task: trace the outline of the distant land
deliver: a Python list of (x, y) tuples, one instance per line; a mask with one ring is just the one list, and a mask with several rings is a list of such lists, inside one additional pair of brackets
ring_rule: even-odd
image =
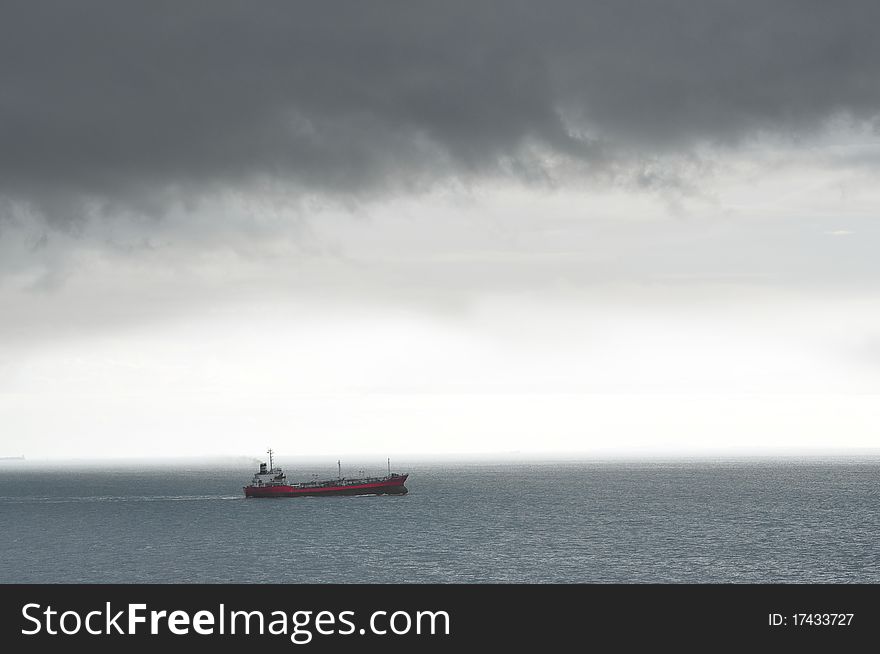
[(26, 457), (22, 456), (3, 456), (5, 457), (0, 457), (0, 461), (24, 461)]

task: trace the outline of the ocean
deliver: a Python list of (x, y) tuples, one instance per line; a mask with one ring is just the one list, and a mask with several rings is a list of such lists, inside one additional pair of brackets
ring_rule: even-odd
[[(32, 462), (4, 462), (0, 467), (0, 582), (124, 583), (209, 582), (534, 583), (880, 582), (880, 458), (675, 460), (533, 463), (428, 463), (393, 466), (398, 472), (410, 471), (409, 495), (245, 500), (241, 488), (253, 474), (253, 465), (179, 465), (40, 466)], [(331, 466), (294, 466), (282, 461), (290, 479), (333, 476)]]

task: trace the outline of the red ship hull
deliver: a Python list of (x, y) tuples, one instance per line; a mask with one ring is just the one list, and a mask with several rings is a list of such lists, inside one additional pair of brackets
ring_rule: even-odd
[(401, 495), (409, 492), (404, 485), (408, 475), (397, 475), (390, 478), (375, 482), (363, 483), (356, 483), (322, 484), (318, 486), (304, 485), (287, 485), (283, 484), (260, 486), (244, 486), (245, 497), (252, 498), (314, 496), (363, 495), (379, 495), (388, 494)]

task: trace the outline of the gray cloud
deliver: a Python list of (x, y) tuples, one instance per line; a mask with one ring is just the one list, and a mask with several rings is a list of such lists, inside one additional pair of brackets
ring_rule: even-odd
[(868, 121), (880, 112), (880, 44), (874, 30), (880, 22), (880, 6), (873, 2), (736, 2), (326, 2), (4, 3), (0, 38), (0, 195), (31, 203), (54, 221), (86, 209), (123, 207), (147, 214), (161, 212), (169, 202), (261, 180), (276, 180), (307, 191), (354, 194), (418, 188), (445, 180), (500, 175), (541, 176), (553, 159), (602, 168), (611, 161), (686, 152), (697, 143), (732, 144), (761, 131), (800, 136), (837, 112)]

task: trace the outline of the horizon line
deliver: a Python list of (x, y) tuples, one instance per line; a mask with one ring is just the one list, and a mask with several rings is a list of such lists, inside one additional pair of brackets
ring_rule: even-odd
[[(383, 463), (389, 458), (411, 462), (419, 459), (427, 461), (455, 461), (462, 462), (491, 460), (537, 462), (552, 460), (586, 461), (593, 460), (641, 460), (762, 459), (845, 457), (880, 457), (880, 447), (831, 448), (827, 447), (802, 447), (798, 448), (733, 448), (674, 450), (639, 450), (531, 451), (511, 450), (499, 452), (400, 452), (377, 456), (361, 452), (296, 454), (273, 451), (276, 458), (312, 461), (334, 461), (346, 458), (360, 463), (375, 458)], [(262, 461), (260, 456), (244, 453), (223, 453), (210, 455), (186, 454), (152, 454), (68, 456), (0, 456), (0, 464), (41, 463), (136, 462), (215, 462), (235, 460)]]

